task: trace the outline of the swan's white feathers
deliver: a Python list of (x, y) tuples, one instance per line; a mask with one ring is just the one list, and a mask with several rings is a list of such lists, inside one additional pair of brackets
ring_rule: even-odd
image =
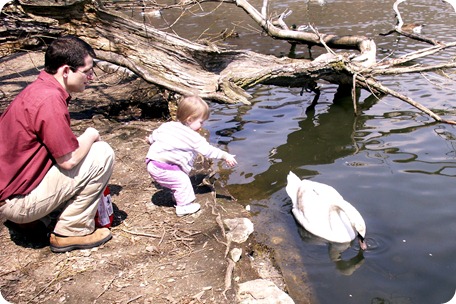
[(350, 203), (346, 202), (340, 194), (332, 187), (328, 185), (308, 180), (301, 180), (291, 171), (287, 177), (287, 182), (286, 191), (292, 201), (293, 205), (292, 212), (297, 221), (308, 231), (331, 242), (342, 243), (350, 242), (359, 234), (364, 238), (366, 231), (365, 222), (360, 214)]

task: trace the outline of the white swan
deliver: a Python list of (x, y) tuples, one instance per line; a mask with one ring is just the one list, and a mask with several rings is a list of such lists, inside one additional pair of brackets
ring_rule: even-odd
[(293, 204), (292, 212), (297, 221), (308, 231), (315, 235), (334, 243), (346, 243), (350, 242), (358, 235), (360, 248), (364, 250), (368, 248), (364, 240), (366, 229), (365, 222), (360, 213), (349, 203), (331, 186), (308, 180), (300, 180), (294, 173), (290, 171), (287, 177), (286, 193), (290, 196)]

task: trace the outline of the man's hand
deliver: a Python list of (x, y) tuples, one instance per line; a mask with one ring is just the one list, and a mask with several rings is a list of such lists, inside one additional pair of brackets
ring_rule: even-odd
[(56, 159), (57, 165), (61, 168), (67, 170), (71, 170), (86, 156), (90, 149), (93, 143), (102, 139), (99, 133), (95, 128), (89, 127), (84, 133), (80, 135), (77, 139), (79, 143), (79, 147), (76, 150)]

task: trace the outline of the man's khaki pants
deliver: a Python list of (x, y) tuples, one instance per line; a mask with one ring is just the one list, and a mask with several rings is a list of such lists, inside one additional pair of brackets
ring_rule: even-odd
[(0, 208), (3, 217), (18, 224), (27, 223), (44, 218), (56, 209), (63, 209), (57, 220), (54, 233), (64, 236), (82, 236), (90, 234), (94, 231), (95, 227), (94, 219), (101, 196), (112, 174), (114, 162), (114, 153), (111, 147), (105, 142), (100, 141), (93, 144), (88, 154), (77, 166), (70, 170), (64, 170), (55, 165), (50, 169), (41, 182), (33, 191), (24, 196), (17, 196), (7, 200), (5, 205)]

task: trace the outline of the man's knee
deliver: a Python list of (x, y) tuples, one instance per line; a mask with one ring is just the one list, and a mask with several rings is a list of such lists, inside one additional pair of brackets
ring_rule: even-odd
[(113, 150), (110, 145), (106, 142), (102, 141), (98, 141), (93, 144), (91, 148), (89, 153), (93, 154), (95, 159), (97, 159), (100, 161), (105, 163), (105, 166), (112, 167), (113, 167), (115, 158), (115, 154)]

